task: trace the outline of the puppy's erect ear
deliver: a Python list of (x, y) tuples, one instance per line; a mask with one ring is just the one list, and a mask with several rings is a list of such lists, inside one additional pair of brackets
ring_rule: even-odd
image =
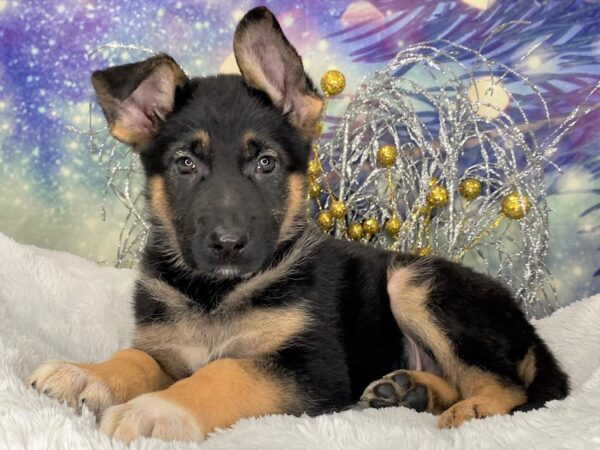
[(284, 35), (279, 24), (273, 14), (266, 7), (257, 7), (248, 12), (238, 24), (234, 38), (234, 53), (243, 78), (248, 85), (265, 92), (282, 112), (288, 114), (292, 124), (309, 136), (314, 134), (316, 124), (322, 111), (323, 101), (315, 89), (310, 79), (304, 70), (302, 62), (297, 52)]
[(125, 143), (138, 147), (149, 139), (156, 131), (161, 122), (173, 111), (175, 100), (176, 91), (186, 83), (187, 77), (183, 71), (170, 56), (161, 54), (141, 62), (113, 67), (103, 70), (97, 71), (92, 74), (92, 83), (99, 103), (107, 119), (112, 135), (117, 139)]

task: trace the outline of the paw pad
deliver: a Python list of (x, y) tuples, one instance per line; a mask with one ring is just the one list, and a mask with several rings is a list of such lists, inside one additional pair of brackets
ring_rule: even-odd
[(380, 408), (398, 406), (404, 406), (419, 412), (426, 411), (429, 401), (429, 396), (427, 387), (421, 384), (415, 383), (413, 379), (404, 371), (397, 371), (383, 377), (383, 378), (372, 383), (366, 388), (361, 398), (361, 404), (376, 408)]

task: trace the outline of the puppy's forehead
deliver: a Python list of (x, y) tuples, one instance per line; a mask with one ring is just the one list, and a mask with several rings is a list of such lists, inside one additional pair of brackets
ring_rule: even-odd
[(242, 128), (261, 125), (259, 123), (277, 125), (281, 123), (282, 114), (277, 112), (273, 105), (264, 93), (250, 89), (239, 76), (219, 76), (196, 79), (191, 90), (191, 97), (186, 109), (189, 114), (193, 115), (195, 119), (201, 120), (211, 128), (213, 125), (232, 128), (240, 132)]
[(193, 79), (179, 100), (181, 106), (165, 125), (163, 136), (170, 141), (168, 147), (176, 151), (192, 151), (198, 155), (210, 159), (228, 155), (250, 158), (256, 156), (257, 149), (266, 147), (279, 151), (286, 151), (289, 138), (292, 132), (285, 116), (273, 106), (271, 102), (259, 92), (248, 88), (240, 77), (228, 76)]
[[(241, 133), (236, 133), (235, 135), (231, 135), (232, 139), (240, 142), (241, 146), (245, 148), (261, 139), (256, 131), (250, 128), (249, 128)], [(207, 148), (211, 146), (215, 140), (211, 137), (211, 133), (205, 128), (199, 128), (193, 133), (192, 139), (204, 147)]]

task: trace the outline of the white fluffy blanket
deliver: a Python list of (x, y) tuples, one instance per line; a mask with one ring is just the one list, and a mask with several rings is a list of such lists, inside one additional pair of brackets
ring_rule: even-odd
[[(72, 255), (21, 245), (0, 234), (0, 449), (106, 449), (123, 449), (125, 445), (111, 440), (97, 431), (94, 417), (87, 411), (78, 417), (73, 410), (29, 389), (22, 381), (38, 364), (47, 359), (60, 359), (95, 362), (107, 357), (115, 350), (128, 344), (132, 330), (132, 309), (129, 301), (135, 275), (135, 271), (104, 268)], [(488, 449), (581, 449), (600, 448), (600, 295), (571, 305), (536, 323), (537, 328), (558, 356), (572, 380), (573, 392), (567, 399), (550, 403), (544, 410), (474, 421), (454, 430), (437, 430), (434, 416), (401, 408), (378, 410), (350, 411), (313, 418), (306, 417), (276, 416), (243, 420), (230, 429), (217, 431), (204, 442), (196, 445), (141, 439), (131, 444), (134, 449), (359, 449)]]

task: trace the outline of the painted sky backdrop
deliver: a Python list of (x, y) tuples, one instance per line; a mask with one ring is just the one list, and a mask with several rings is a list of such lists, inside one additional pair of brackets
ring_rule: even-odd
[[(86, 129), (89, 119), (89, 101), (92, 93), (89, 77), (92, 70), (108, 65), (135, 61), (147, 56), (142, 50), (105, 48), (89, 56), (92, 51), (112, 42), (130, 44), (172, 54), (190, 76), (236, 71), (231, 42), (236, 23), (249, 8), (266, 3), (278, 17), (286, 34), (304, 57), (305, 66), (316, 81), (326, 69), (337, 68), (345, 73), (349, 85), (330, 111), (340, 114), (363, 76), (384, 66), (401, 48), (440, 37), (478, 50), (525, 73), (542, 90), (553, 118), (564, 118), (583, 101), (600, 78), (600, 2), (595, 0), (479, 0), (445, 1), (430, 0), (316, 1), (160, 1), (0, 0), (0, 231), (22, 242), (72, 252), (97, 261), (112, 261), (125, 212), (115, 199), (108, 196), (106, 221), (100, 215), (106, 175), (88, 149), (86, 137), (67, 130), (69, 126)], [(600, 291), (600, 96), (589, 99), (592, 109), (566, 137), (552, 159), (563, 171), (562, 176), (549, 164), (547, 171), (548, 201), (553, 210), (550, 217), (551, 235), (550, 267), (554, 275), (562, 304)], [(494, 39), (485, 40), (500, 25), (508, 27)], [(542, 117), (542, 111), (531, 107), (530, 118)], [(94, 114), (94, 126), (102, 126), (99, 116)]]

